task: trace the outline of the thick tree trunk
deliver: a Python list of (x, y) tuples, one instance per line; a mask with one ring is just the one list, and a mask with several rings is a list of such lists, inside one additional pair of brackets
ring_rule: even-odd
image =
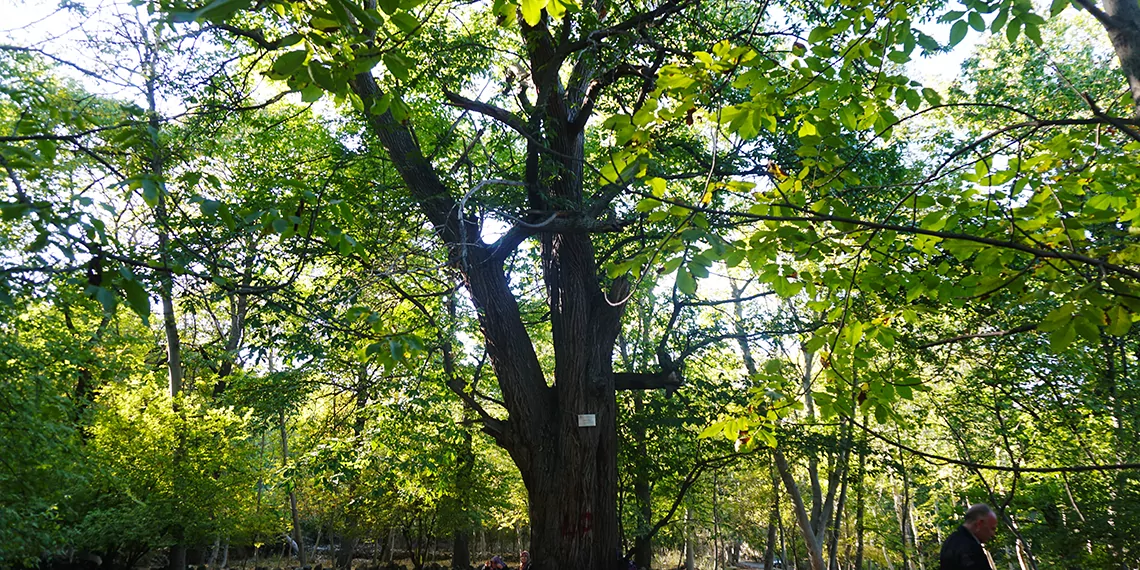
[[(625, 302), (612, 304), (600, 285), (591, 236), (585, 230), (542, 225), (541, 233), (532, 225), (519, 225), (490, 246), (481, 243), (478, 221), (464, 210), (469, 191), (462, 200), (444, 183), (406, 124), (396, 121), (390, 111), (369, 117), (369, 126), (448, 251), (450, 263), (460, 272), (478, 314), (487, 353), (496, 375), (509, 419), (497, 419), (479, 408), (485, 429), (510, 455), (520, 471), (528, 492), (531, 527), (531, 554), (535, 569), (554, 570), (562, 568), (603, 570), (616, 567), (621, 554), (617, 507), (616, 407), (612, 359)], [(535, 98), (531, 120), (510, 126), (528, 131), (525, 183), (532, 209), (551, 209), (551, 203), (574, 219), (589, 222), (607, 206), (607, 200), (589, 204), (583, 193), (584, 144), (585, 102), (568, 97), (585, 97), (586, 90), (565, 90), (559, 74), (562, 59), (544, 22), (534, 27), (524, 25)], [(554, 352), (553, 386), (538, 359), (503, 266), (504, 259), (525, 237), (540, 236), (542, 264), (550, 311), (550, 330)], [(355, 76), (351, 87), (369, 109), (382, 94), (374, 78), (368, 73)], [(618, 279), (608, 297), (625, 300), (628, 284)], [(453, 390), (473, 408), (479, 404), (453, 382)], [(593, 71), (577, 69), (572, 75), (585, 84)], [(540, 138), (545, 148), (533, 142)]]
[(1083, 0), (1081, 4), (1091, 10), (1105, 28), (1120, 62), (1122, 71), (1128, 83), (1134, 103), (1134, 115), (1140, 119), (1140, 4), (1135, 0), (1104, 0), (1103, 4), (1104, 8), (1103, 12), (1097, 10), (1090, 0)]

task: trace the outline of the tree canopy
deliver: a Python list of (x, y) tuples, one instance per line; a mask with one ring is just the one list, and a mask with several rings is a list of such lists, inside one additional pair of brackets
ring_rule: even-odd
[[(1002, 525), (994, 557), (1021, 566), (1140, 566), (1131, 541), (1140, 510), (1140, 240), (1140, 5), (1134, 0), (1057, 0), (1046, 6), (1020, 0), (799, 2), (338, 0), (157, 0), (62, 5), (0, 44), (0, 249), (0, 367), (0, 432), (9, 454), (0, 470), (0, 526), (16, 530), (0, 551), (0, 564), (34, 566), (94, 552), (110, 565), (224, 563), (228, 544), (255, 558), (295, 550), (302, 566), (331, 548), (330, 563), (347, 568), (363, 549), (422, 568), (436, 558), (462, 568), (511, 536), (541, 569), (653, 567), (702, 552), (716, 568), (748, 556), (812, 569), (935, 564), (939, 544), (971, 503), (991, 503)], [(966, 51), (958, 75), (922, 80), (924, 67)]]

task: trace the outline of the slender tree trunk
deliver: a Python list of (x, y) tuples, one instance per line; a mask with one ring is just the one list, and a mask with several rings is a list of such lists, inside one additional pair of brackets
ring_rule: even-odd
[(773, 570), (778, 527), (780, 522), (779, 519), (779, 499), (780, 481), (774, 463), (770, 466), (772, 497), (772, 502), (769, 514), (769, 521), (767, 533), (764, 563), (764, 570)]
[[(293, 526), (292, 534), (298, 548), (298, 556), (301, 567), (307, 565), (306, 553), (303, 540), (303, 534), (300, 526), (296, 495), (294, 484), (290, 482), (289, 498), (290, 508)], [(279, 423), (282, 457), (282, 468), (288, 467), (288, 443), (285, 414), (284, 409), (279, 411)]]
[(713, 471), (713, 502), (712, 506), (713, 524), (713, 570), (719, 570), (721, 557), (720, 532), (720, 525), (718, 507), (718, 501), (719, 489), (717, 471)]
[[(785, 530), (782, 523), (782, 517), (779, 523), (779, 530), (780, 548), (782, 564), (782, 568), (788, 568), (789, 561), (787, 543), (787, 538)], [(793, 569), (795, 566), (793, 561), (793, 563)]]
[(686, 570), (695, 570), (695, 562), (694, 543), (691, 520), (691, 509), (686, 508), (685, 525), (684, 530), (684, 560)]
[(471, 554), (470, 550), (471, 534), (466, 512), (466, 508), (472, 486), (473, 472), (475, 460), (472, 433), (464, 432), (457, 459), (458, 463), (456, 477), (457, 499), (461, 520), (458, 528), (454, 529), (451, 567), (459, 569), (468, 568), (471, 564)]
[(898, 492), (894, 493), (895, 502), (897, 510), (901, 540), (902, 566), (904, 570), (911, 570), (911, 562), (908, 550), (910, 542), (908, 535), (910, 534), (908, 529), (909, 525), (910, 489), (908, 471), (902, 449), (899, 449), (899, 460), (900, 472), (902, 480), (902, 493), (901, 498)]
[(792, 502), (798, 524), (806, 546), (812, 570), (825, 570), (826, 566), (823, 559), (821, 546), (813, 529), (797, 485), (790, 468), (782, 452), (777, 448), (773, 452), (777, 469)]
[[(464, 569), (471, 566), (471, 523), (467, 508), (471, 499), (470, 495), (473, 487), (473, 475), (475, 464), (475, 455), (473, 445), (473, 435), (469, 430), (465, 430), (457, 454), (457, 463), (455, 487), (456, 491), (455, 501), (460, 521), (453, 533), (452, 542), (452, 556), (451, 567), (457, 569)], [(456, 314), (455, 298), (453, 293), (446, 298), (446, 306), (448, 317), (447, 331), (441, 331), (440, 343), (442, 348), (445, 375), (449, 383), (461, 383), (454, 357), (454, 349)], [(464, 407), (464, 425), (474, 421), (476, 417), (471, 407)]]
[[(649, 528), (653, 523), (652, 497), (648, 471), (644, 469), (636, 469), (633, 474), (634, 493), (641, 521), (634, 540), (633, 562), (640, 570), (649, 570), (653, 564), (652, 539), (644, 530)], [(639, 458), (648, 458), (647, 434), (643, 423), (639, 422), (632, 429), (634, 442)], [(642, 414), (644, 409), (643, 395), (640, 391), (633, 394), (635, 416)]]
[(920, 570), (925, 570), (925, 563), (923, 554), (920, 548), (920, 541), (919, 543), (917, 528), (914, 517), (913, 508), (908, 509), (908, 516), (910, 527), (912, 543), (914, 548), (914, 556), (918, 563)]
[(843, 453), (844, 461), (844, 465), (842, 469), (843, 474), (839, 496), (835, 511), (834, 521), (831, 532), (829, 550), (829, 566), (831, 570), (839, 570), (840, 566), (838, 558), (838, 548), (845, 503), (849, 479), (846, 475), (846, 466), (847, 452)]
[(857, 480), (856, 515), (856, 552), (853, 566), (853, 570), (863, 570), (865, 531), (864, 519), (865, 505), (865, 462), (866, 454), (865, 449), (866, 439), (864, 438), (864, 445), (860, 446), (859, 457), (859, 472)]
[[(901, 566), (903, 570), (910, 570), (909, 543), (906, 519), (906, 511), (905, 502), (899, 493), (896, 491), (892, 493), (893, 503), (895, 507), (895, 516), (898, 529), (900, 533), (900, 552), (902, 559)], [(905, 477), (903, 485), (905, 488)]]
[[(148, 187), (155, 187), (156, 199), (154, 210), (160, 262), (162, 267), (159, 271), (159, 293), (163, 311), (163, 322), (167, 351), (168, 389), (176, 414), (181, 417), (178, 399), (182, 392), (184, 375), (179, 334), (174, 305), (174, 286), (169, 231), (169, 217), (164, 179), (165, 158), (159, 137), (162, 125), (157, 108), (157, 68), (159, 56), (155, 38), (153, 42), (146, 23), (139, 21), (139, 30), (143, 45), (142, 73), (144, 77), (148, 112), (148, 126), (152, 132), (149, 162), (145, 176), (144, 191)], [(174, 544), (170, 549), (168, 563), (169, 570), (183, 570), (186, 566), (186, 551), (184, 527), (176, 515), (171, 532)], [(176, 489), (181, 486), (178, 475), (185, 451), (185, 433), (179, 428), (175, 448), (173, 452), (171, 470), (174, 475), (173, 485)]]
[[(241, 349), (245, 323), (249, 308), (249, 296), (246, 292), (229, 293), (230, 307), (230, 323), (222, 362), (218, 370), (217, 379), (213, 391), (214, 398), (220, 397), (224, 393), (226, 386), (226, 380), (233, 370), (237, 362), (237, 351)], [(256, 255), (256, 246), (252, 238), (247, 244), (241, 283), (242, 288), (248, 288), (252, 283), (253, 271)]]

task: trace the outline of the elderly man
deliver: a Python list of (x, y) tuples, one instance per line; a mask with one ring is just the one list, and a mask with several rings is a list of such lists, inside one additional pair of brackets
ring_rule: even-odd
[(977, 504), (970, 507), (967, 511), (962, 525), (946, 539), (942, 546), (940, 557), (940, 570), (996, 570), (990, 555), (983, 545), (996, 535), (997, 525), (997, 517), (993, 510), (986, 504)]

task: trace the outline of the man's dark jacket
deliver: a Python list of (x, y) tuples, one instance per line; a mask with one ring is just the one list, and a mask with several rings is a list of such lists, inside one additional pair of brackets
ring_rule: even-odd
[(942, 546), (940, 556), (940, 570), (992, 570), (983, 547), (964, 525), (960, 527), (946, 539)]

